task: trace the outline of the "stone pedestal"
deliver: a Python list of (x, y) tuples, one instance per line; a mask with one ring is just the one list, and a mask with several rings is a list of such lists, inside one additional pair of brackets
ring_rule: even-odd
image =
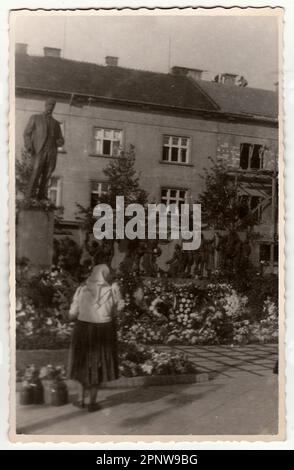
[(27, 209), (25, 210), (21, 210), (18, 216), (16, 232), (16, 257), (18, 261), (22, 258), (27, 258), (31, 266), (36, 269), (45, 269), (50, 267), (52, 263), (53, 249), (54, 217), (54, 210), (45, 211), (41, 209)]

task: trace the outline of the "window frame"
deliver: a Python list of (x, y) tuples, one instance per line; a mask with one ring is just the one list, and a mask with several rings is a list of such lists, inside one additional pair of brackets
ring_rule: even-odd
[[(190, 136), (179, 135), (163, 134), (162, 139), (162, 149), (161, 162), (170, 164), (181, 165), (191, 165), (191, 144), (192, 140)], [(185, 161), (182, 161), (181, 150), (186, 150), (186, 156)], [(177, 149), (177, 160), (173, 160), (173, 149)], [(167, 159), (164, 158), (164, 149), (168, 149), (167, 155)], [(186, 139), (187, 143), (186, 145), (182, 145), (182, 139)], [(173, 143), (173, 139), (178, 139), (178, 143), (176, 144)], [(165, 143), (165, 139), (169, 139), (169, 143)]]
[[(107, 181), (103, 180), (90, 180), (90, 206), (94, 208), (97, 204), (97, 202), (94, 206), (92, 203), (92, 196), (93, 194), (97, 194), (97, 197), (101, 197), (102, 195), (106, 195), (109, 190), (109, 184)], [(101, 189), (96, 191), (93, 190), (93, 185), (96, 184), (98, 189), (99, 184), (100, 186), (101, 184)], [(104, 184), (108, 185), (107, 186), (107, 190), (103, 191), (102, 186)]]
[[(105, 157), (110, 158), (118, 158), (122, 150), (123, 146), (123, 133), (124, 133), (123, 129), (113, 128), (98, 126), (94, 126), (92, 135), (93, 143), (93, 155)], [(104, 153), (104, 144), (105, 140), (110, 142), (110, 153)], [(115, 155), (113, 152), (114, 146), (114, 142), (119, 142), (117, 154)], [(104, 133), (108, 131), (113, 133), (112, 138), (105, 138)], [(114, 136), (115, 131), (116, 132), (120, 133), (120, 137), (118, 141)], [(96, 137), (96, 133), (100, 131), (102, 132), (101, 137)], [(100, 141), (100, 149), (98, 149), (97, 141)]]
[[(168, 205), (176, 203), (179, 207), (181, 206), (177, 203), (188, 203), (189, 191), (187, 188), (179, 188), (161, 187), (161, 195), (160, 197), (161, 203)], [(179, 195), (181, 191), (185, 191), (185, 195), (182, 199)], [(171, 190), (172, 191), (176, 191), (176, 195), (175, 197), (170, 195)], [(165, 198), (162, 194), (163, 191), (167, 191), (167, 195)]]
[(60, 126), (62, 135), (64, 140), (64, 142), (63, 146), (57, 147), (57, 152), (60, 153), (66, 153), (65, 144), (65, 121), (59, 121)]
[[(54, 205), (58, 208), (62, 207), (62, 177), (61, 177), (57, 175), (52, 175), (49, 181), (48, 190), (48, 197)], [(53, 201), (50, 195), (50, 192), (56, 190), (56, 202)], [(57, 182), (56, 186), (52, 186), (52, 181), (54, 178)]]
[[(240, 153), (239, 164), (239, 168), (245, 171), (256, 171), (264, 169), (264, 152), (265, 148), (264, 144), (257, 143), (241, 142), (240, 145)], [(243, 150), (242, 146), (246, 146), (247, 149), (248, 147), (248, 164), (246, 168), (243, 168), (241, 165), (242, 154)], [(256, 147), (259, 147), (257, 151), (262, 153), (258, 156), (260, 164), (259, 168), (253, 167), (252, 166), (252, 160), (257, 156), (254, 154)]]

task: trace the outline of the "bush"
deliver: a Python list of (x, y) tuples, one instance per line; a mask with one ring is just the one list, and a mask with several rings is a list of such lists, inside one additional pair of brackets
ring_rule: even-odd
[(132, 342), (124, 342), (120, 342), (120, 370), (121, 374), (128, 377), (140, 375), (170, 375), (189, 374), (196, 373), (196, 366), (189, 360), (185, 354), (172, 352), (160, 352), (142, 345)]
[(16, 305), (16, 343), (18, 349), (55, 349), (67, 347), (69, 343), (72, 329), (72, 325), (68, 320), (68, 313), (73, 294), (77, 287), (77, 283), (69, 274), (61, 270), (43, 271), (30, 276), (24, 264), (18, 273), (16, 289), (17, 300)]

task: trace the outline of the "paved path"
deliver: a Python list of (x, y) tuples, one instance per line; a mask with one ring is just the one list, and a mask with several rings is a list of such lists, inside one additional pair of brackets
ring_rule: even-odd
[(172, 348), (166, 347), (161, 347), (161, 349), (170, 350), (170, 349), (178, 351), (185, 352), (188, 356), (196, 365), (199, 372), (215, 372), (225, 377), (231, 378), (236, 376), (240, 372), (245, 372), (257, 377), (262, 377), (272, 371), (277, 355), (277, 345), (269, 344), (271, 345), (259, 345), (235, 346), (199, 346), (195, 347), (191, 346), (176, 346)]
[(198, 348), (181, 346), (197, 364), (202, 371), (212, 371), (217, 372), (215, 379), (207, 383), (161, 386), (152, 386), (134, 389), (102, 389), (99, 394), (102, 407), (100, 411), (91, 414), (83, 410), (78, 410), (71, 405), (61, 407), (33, 406), (17, 406), (17, 432), (27, 434), (64, 435), (68, 434), (77, 435), (179, 435), (250, 434), (276, 434), (278, 418), (278, 377), (271, 372), (276, 358), (277, 348), (273, 345), (266, 346), (230, 347), (218, 346)]

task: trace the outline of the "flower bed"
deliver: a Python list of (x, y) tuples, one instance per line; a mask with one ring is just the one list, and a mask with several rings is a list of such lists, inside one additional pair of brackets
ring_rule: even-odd
[(19, 276), (20, 280), (17, 283), (16, 289), (17, 293), (16, 308), (16, 331), (17, 349), (58, 349), (67, 348), (69, 345), (73, 324), (68, 321), (68, 310), (74, 292), (77, 286), (77, 282), (66, 272), (59, 269), (55, 269), (51, 271), (42, 271), (36, 275), (30, 276), (24, 267)]
[(120, 366), (119, 366), (121, 375), (128, 377), (151, 375), (170, 375), (191, 374), (196, 373), (196, 366), (189, 360), (185, 354), (173, 352), (162, 352), (156, 351), (156, 349), (137, 344), (133, 342), (121, 341), (120, 344)]
[(255, 318), (247, 296), (238, 293), (229, 283), (212, 283), (207, 285), (205, 289), (201, 289), (191, 282), (183, 283), (176, 283), (154, 280), (149, 280), (142, 286), (130, 284), (130, 289), (125, 287), (126, 295), (125, 309), (120, 316), (119, 327), (119, 335), (127, 341), (139, 341), (145, 344), (182, 344), (186, 345), (215, 344), (238, 344), (276, 342), (278, 337), (278, 309), (273, 300), (267, 298), (263, 301), (262, 314), (258, 319)]
[[(195, 366), (187, 357), (184, 353), (168, 352), (161, 352), (147, 346), (123, 341), (119, 341), (119, 364), (120, 376), (125, 377), (176, 375), (181, 375), (194, 374), (197, 372)], [(57, 355), (51, 354), (47, 351), (21, 351), (21, 354), (17, 354), (17, 363), (16, 365), (18, 381), (24, 380), (29, 372), (38, 370), (38, 377), (41, 379), (53, 379), (58, 375), (62, 375), (63, 380), (66, 376), (66, 368), (67, 364), (68, 352), (63, 350), (59, 351)], [(47, 363), (49, 358), (50, 364)]]
[[(169, 344), (195, 345), (265, 343), (278, 341), (278, 310), (275, 300), (268, 295), (266, 290), (258, 305), (252, 303), (251, 299), (236, 290), (231, 284), (214, 282), (202, 287), (190, 281), (180, 282), (154, 279), (150, 280), (139, 279), (132, 276), (121, 280), (125, 303), (124, 309), (118, 317), (118, 335), (120, 340), (127, 343), (141, 343), (146, 345)], [(32, 277), (22, 277), (21, 282), (17, 287), (16, 320), (16, 337), (18, 349), (61, 349), (68, 348), (73, 324), (67, 320), (68, 309), (77, 283), (70, 275), (61, 270), (48, 272), (42, 272)], [(154, 356), (154, 361), (165, 361), (163, 356)], [(146, 367), (146, 373), (150, 370)]]

